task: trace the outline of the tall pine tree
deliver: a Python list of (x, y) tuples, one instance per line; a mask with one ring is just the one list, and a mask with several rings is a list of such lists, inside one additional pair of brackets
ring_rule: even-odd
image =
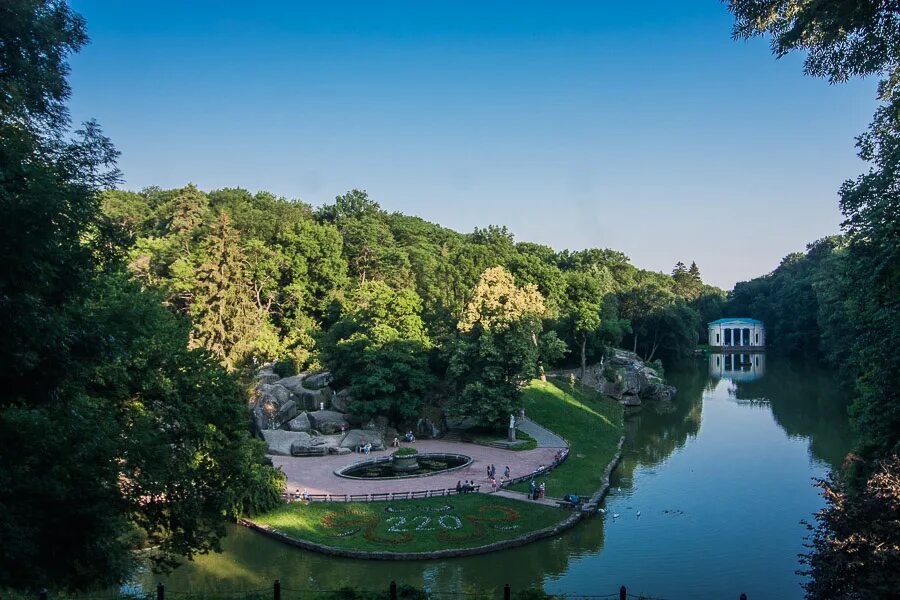
[(232, 227), (228, 214), (223, 212), (201, 244), (203, 258), (196, 275), (197, 285), (192, 310), (195, 326), (192, 342), (194, 346), (205, 348), (219, 358), (224, 367), (232, 371), (248, 361), (253, 348), (253, 341), (261, 331), (263, 318), (253, 302), (252, 289), (246, 272), (244, 256), (240, 244), (239, 233)]

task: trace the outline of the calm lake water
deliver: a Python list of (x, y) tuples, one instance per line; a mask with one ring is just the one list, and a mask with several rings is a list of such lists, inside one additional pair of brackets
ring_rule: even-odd
[(230, 529), (222, 554), (201, 557), (163, 578), (147, 573), (139, 574), (137, 583), (151, 589), (161, 579), (171, 592), (232, 592), (270, 588), (273, 579), (280, 578), (287, 598), (298, 597), (287, 590), (332, 590), (347, 585), (365, 589), (386, 589), (391, 580), (442, 592), (494, 593), (499, 599), (504, 582), (516, 589), (541, 588), (551, 593), (596, 595), (614, 593), (624, 583), (632, 593), (672, 599), (709, 597), (736, 598), (745, 591), (749, 598), (802, 598), (797, 554), (802, 552), (806, 531), (800, 520), (809, 519), (823, 503), (811, 481), (838, 466), (853, 442), (846, 414), (847, 400), (825, 371), (768, 356), (725, 363), (725, 357), (715, 356), (669, 371), (668, 378), (680, 390), (671, 411), (659, 412), (646, 407), (627, 421), (628, 433), (623, 462), (614, 474), (612, 494), (606, 499), (607, 514), (591, 518), (561, 536), (512, 550), (463, 559), (404, 562), (371, 562), (329, 557), (292, 548), (236, 526)]

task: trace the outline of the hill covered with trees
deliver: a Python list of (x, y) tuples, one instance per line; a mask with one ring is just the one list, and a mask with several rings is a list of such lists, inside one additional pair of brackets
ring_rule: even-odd
[(599, 361), (605, 347), (625, 344), (648, 358), (685, 356), (693, 351), (707, 319), (719, 316), (725, 293), (703, 284), (698, 266), (678, 263), (670, 275), (638, 269), (620, 252), (604, 249), (561, 251), (529, 242), (517, 242), (505, 227), (489, 226), (465, 235), (413, 216), (386, 212), (363, 191), (353, 190), (318, 208), (263, 192), (229, 189), (204, 192), (190, 185), (175, 190), (109, 191), (102, 195), (102, 209), (108, 220), (127, 235), (127, 260), (132, 279), (162, 295), (169, 310), (192, 319), (191, 345), (211, 351), (228, 370), (240, 372), (266, 361), (279, 361), (291, 371), (327, 367), (342, 385), (350, 385), (360, 414), (388, 413), (397, 419), (414, 417), (422, 401), (432, 395), (452, 398), (458, 408), (497, 405), (488, 421), (507, 415), (517, 386), (546, 367)]

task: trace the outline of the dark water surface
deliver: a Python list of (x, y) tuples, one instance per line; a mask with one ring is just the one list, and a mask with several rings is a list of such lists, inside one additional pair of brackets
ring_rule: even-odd
[(162, 579), (170, 592), (231, 592), (269, 588), (278, 577), (286, 590), (332, 590), (347, 585), (365, 589), (386, 589), (391, 580), (443, 592), (500, 593), (504, 582), (516, 589), (541, 587), (548, 592), (593, 595), (614, 593), (624, 583), (630, 592), (665, 598), (736, 598), (745, 591), (749, 598), (801, 598), (798, 555), (806, 532), (800, 521), (809, 518), (823, 503), (811, 481), (840, 463), (852, 442), (846, 415), (846, 398), (822, 369), (792, 365), (783, 359), (764, 357), (755, 365), (718, 362), (715, 357), (668, 371), (668, 379), (680, 390), (671, 411), (644, 410), (629, 419), (624, 459), (613, 477), (613, 490), (606, 502), (607, 513), (589, 519), (563, 535), (509, 551), (461, 559), (406, 562), (371, 562), (329, 557), (289, 547), (239, 527), (230, 528), (222, 554), (200, 557), (164, 579), (145, 572), (137, 580), (147, 589)]

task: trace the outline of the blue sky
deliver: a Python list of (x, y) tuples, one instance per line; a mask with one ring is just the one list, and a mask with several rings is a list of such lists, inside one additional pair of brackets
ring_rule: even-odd
[(697, 261), (706, 280), (722, 287), (771, 271), (784, 255), (838, 229), (837, 187), (866, 168), (855, 156), (854, 137), (864, 129), (875, 108), (875, 81), (858, 81), (838, 86), (802, 75), (802, 57), (773, 58), (766, 40), (732, 41), (730, 13), (716, 0), (625, 2), (251, 2), (72, 0), (73, 7), (87, 18), (91, 44), (72, 60), (73, 119), (96, 118), (119, 148), (127, 188), (176, 187), (192, 182), (204, 189), (231, 187), (265, 190), (318, 205), (351, 188), (364, 189), (387, 210), (414, 214), (463, 232), (489, 224), (506, 224), (517, 238), (563, 248), (607, 247), (624, 251), (637, 266), (669, 272), (676, 261)]

